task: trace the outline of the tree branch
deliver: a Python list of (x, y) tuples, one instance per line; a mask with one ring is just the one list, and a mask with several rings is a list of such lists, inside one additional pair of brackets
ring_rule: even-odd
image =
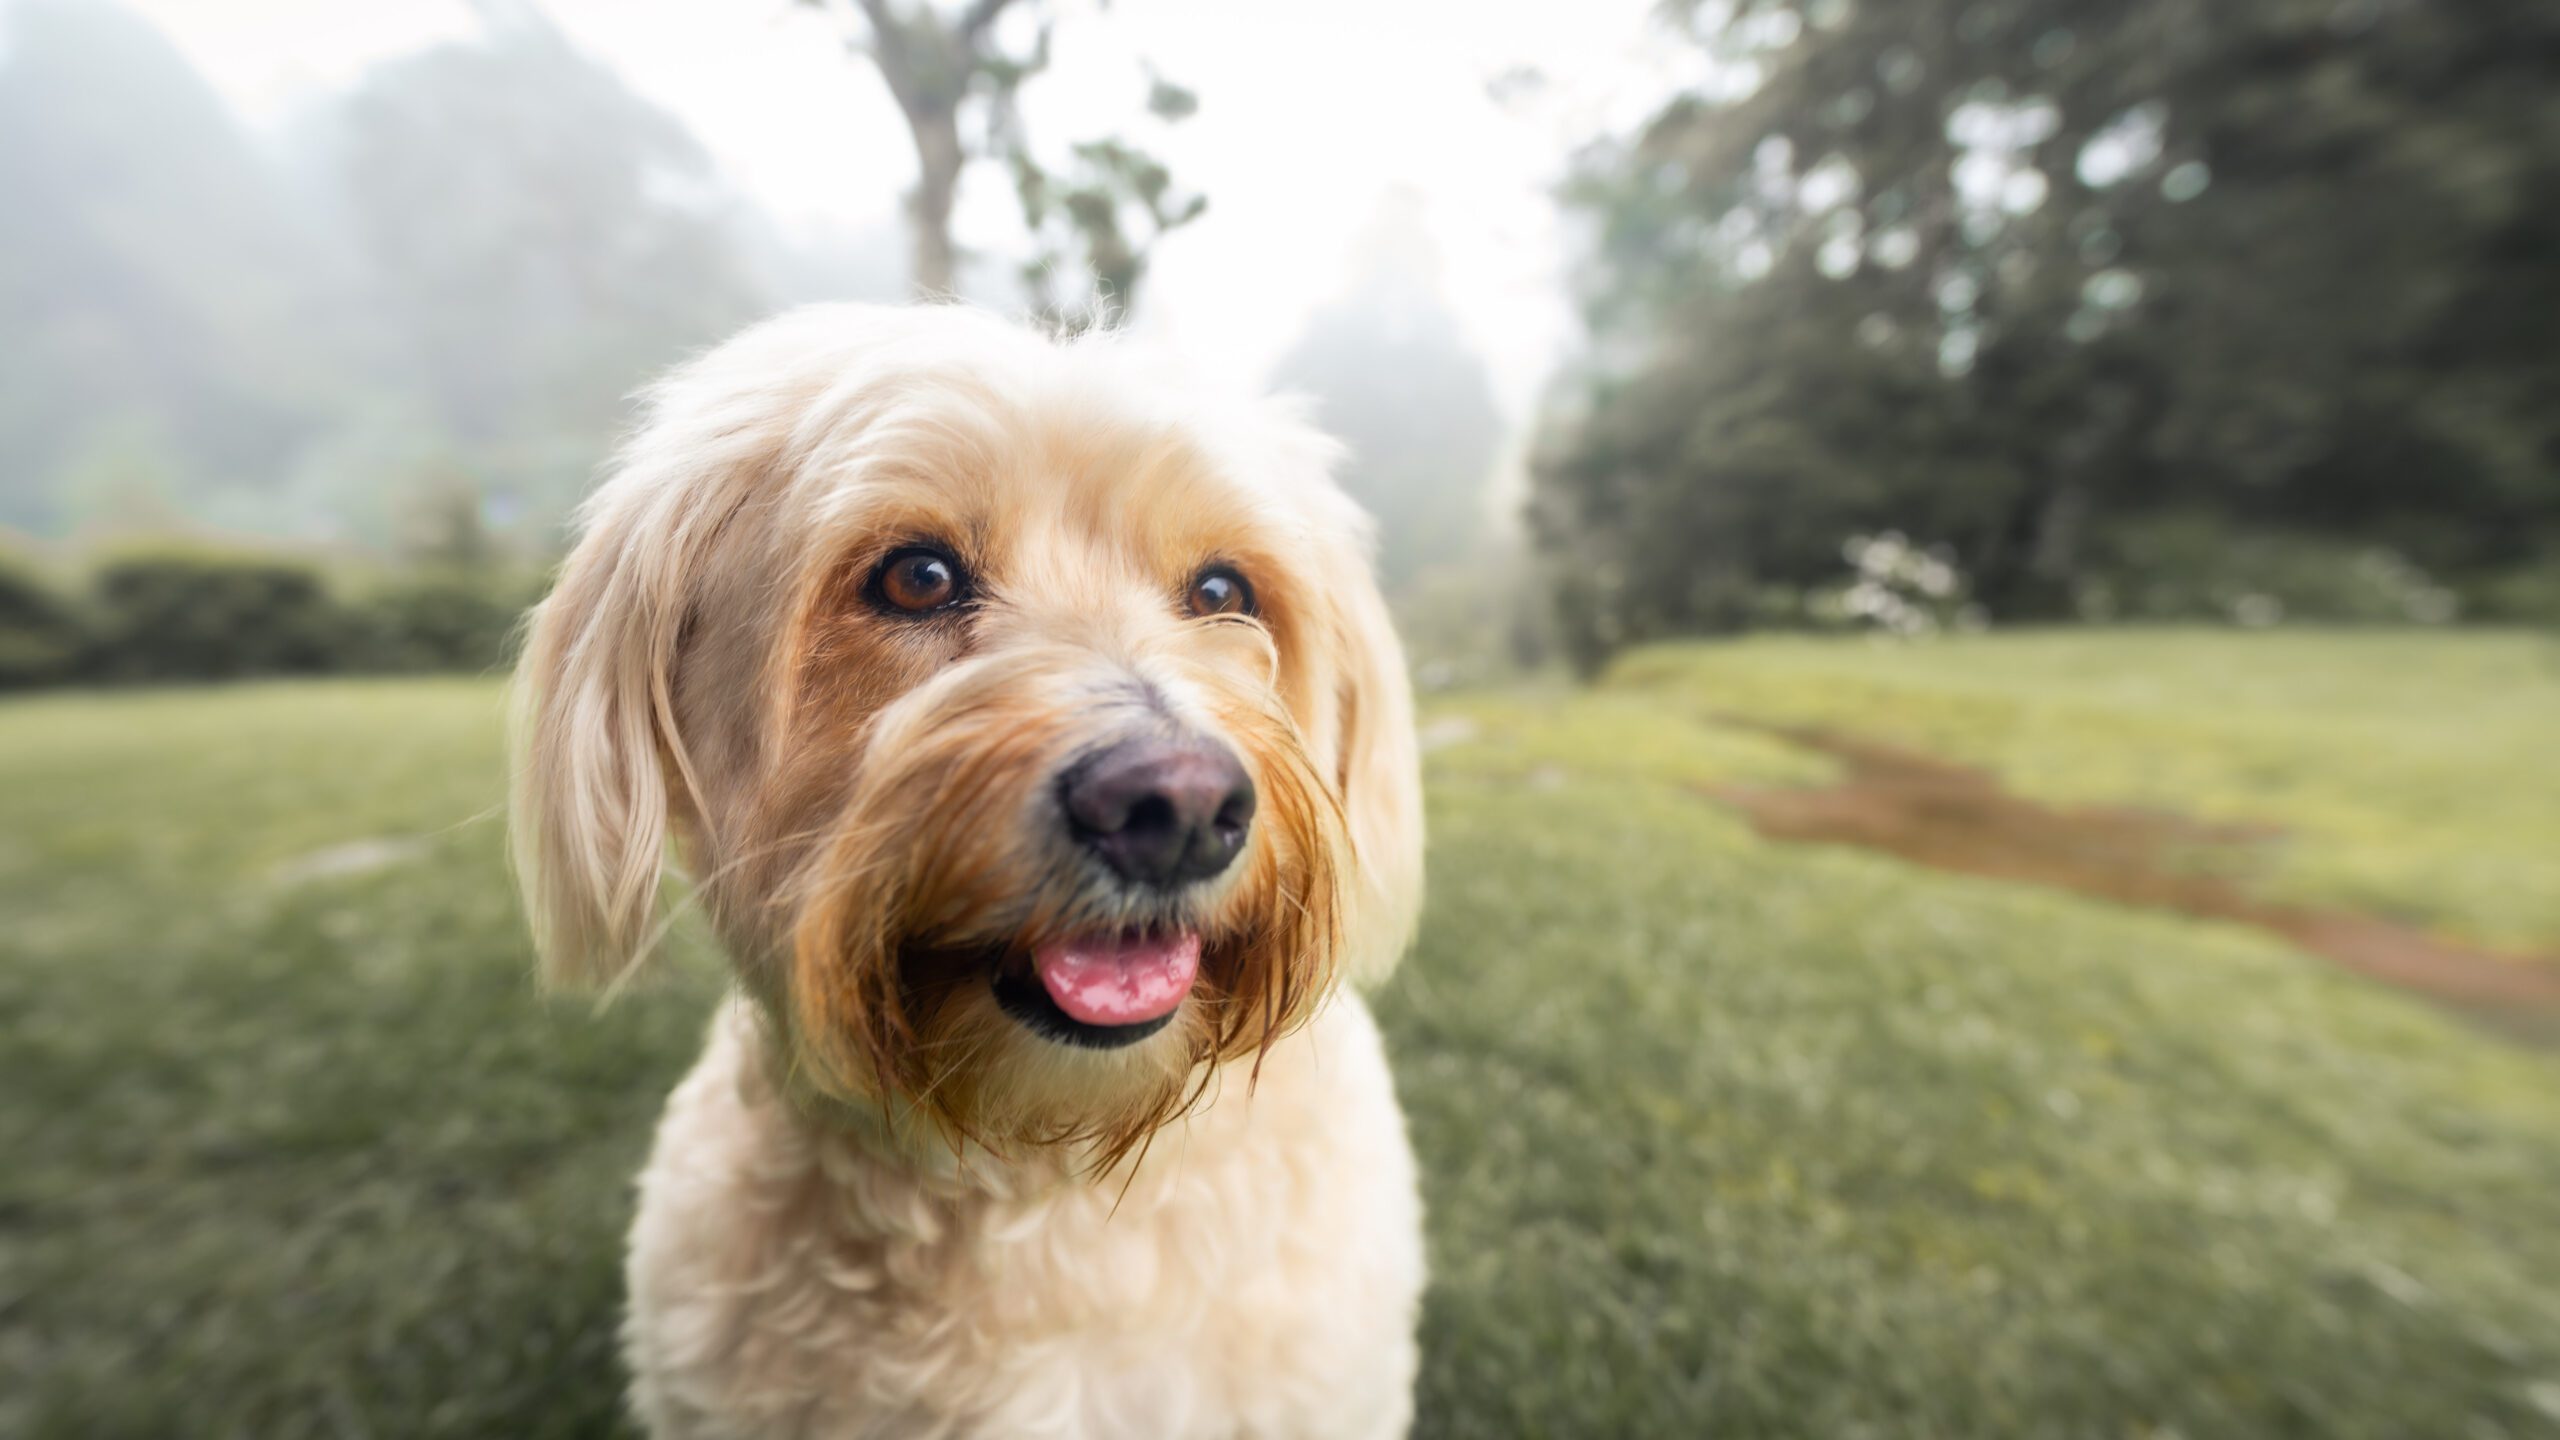
[(975, 0), (959, 21), (957, 32), (965, 44), (974, 48), (975, 42), (990, 28), (1000, 15), (1015, 0)]
[(856, 0), (870, 25), (872, 58), (897, 103), (911, 118), (916, 112), (916, 97), (912, 91), (913, 55), (906, 31), (885, 0)]
[(874, 46), (886, 55), (893, 54), (902, 62), (906, 57), (906, 38), (903, 28), (884, 0), (857, 0), (858, 6), (870, 24)]

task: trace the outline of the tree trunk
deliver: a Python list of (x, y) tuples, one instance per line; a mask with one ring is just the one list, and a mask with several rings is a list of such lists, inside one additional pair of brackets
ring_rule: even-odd
[(2023, 565), (2018, 567), (2008, 590), (2004, 619), (2039, 621), (2065, 620), (2073, 617), (2083, 538), (2092, 498), (2087, 485), (2076, 476), (2066, 476), (2036, 504)]
[(950, 228), (952, 211), (964, 158), (955, 111), (940, 111), (908, 116), (920, 166), (919, 180), (909, 202), (912, 233), (912, 284), (927, 299), (946, 299), (956, 295), (956, 254)]
[(2090, 505), (2088, 489), (2076, 477), (2063, 480), (2043, 505), (2028, 563), (2029, 572), (2041, 582), (2066, 592), (2078, 572), (2081, 538)]

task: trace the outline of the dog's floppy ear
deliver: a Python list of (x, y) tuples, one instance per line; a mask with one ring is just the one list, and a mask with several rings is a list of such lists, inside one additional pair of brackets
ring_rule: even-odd
[(737, 585), (737, 569), (713, 558), (732, 522), (749, 511), (901, 363), (899, 349), (949, 323), (948, 317), (865, 306), (808, 306), (760, 323), (678, 368), (644, 392), (644, 422), (580, 513), (581, 534), (549, 598), (536, 609), (518, 674), (512, 739), (514, 772), (510, 846), (549, 983), (608, 986), (630, 973), (650, 941), (669, 835), (705, 817), (700, 785), (676, 721), (676, 670), (689, 619), (717, 575)]
[(661, 538), (642, 533), (652, 506), (593, 509), (587, 531), (568, 559), (550, 596), (535, 610), (516, 682), (510, 847), (548, 984), (589, 988), (618, 982), (637, 962), (655, 914), (668, 827), (670, 761), (676, 754), (668, 698), (680, 600)]
[(699, 787), (674, 715), (675, 673), (686, 622), (715, 542), (773, 464), (796, 394), (768, 377), (771, 342), (791, 335), (770, 324), (672, 374), (648, 394), (649, 418), (580, 513), (582, 533), (548, 598), (535, 610), (516, 681), (510, 845), (548, 984), (573, 987), (614, 984), (643, 958), (655, 917), (672, 815), (700, 815)]
[[(1331, 584), (1337, 777), (1357, 860), (1345, 972), (1356, 985), (1372, 986), (1387, 978), (1412, 940), (1420, 914), (1424, 879), (1424, 818), (1413, 700), (1405, 659), (1371, 568), (1366, 543), (1348, 543)], [(1365, 517), (1356, 528), (1365, 542)]]

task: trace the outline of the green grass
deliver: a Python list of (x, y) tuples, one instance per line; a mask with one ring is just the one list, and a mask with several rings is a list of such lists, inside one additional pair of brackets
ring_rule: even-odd
[[(1768, 845), (1685, 782), (1818, 780), (1825, 767), (1769, 738), (1698, 722), (1709, 711), (1840, 723), (1988, 761), (2035, 794), (2151, 801), (2295, 824), (2276, 883), (2560, 949), (2540, 854), (2560, 854), (2551, 790), (2549, 649), (2519, 639), (2142, 635), (2010, 638), (1905, 651), (1792, 641), (1646, 653), (1603, 691), (1456, 696), (1431, 706), (1434, 904), (1421, 948), (1380, 1001), (1426, 1176), (1435, 1282), (1426, 1313), (1420, 1435), (2519, 1436), (2560, 1434), (2560, 1056), (2508, 1044), (2253, 934), (1928, 872), (1849, 850)], [(483, 682), (403, 682), (11, 701), (0, 715), (0, 1435), (591, 1435), (619, 1424), (612, 1336), (629, 1177), (717, 984), (700, 954), (602, 1016), (534, 998), (498, 851), (497, 689)], [(2457, 882), (2478, 866), (2525, 893)]]
[[(611, 1327), (627, 1184), (656, 1108), (694, 1043), (710, 985), (643, 998), (592, 1024), (580, 1008), (539, 1004), (499, 856), (499, 689), (483, 682), (408, 682), (19, 701), (1, 708), (0, 1045), (7, 1069), (0, 1119), (0, 1402), (0, 1435), (596, 1434), (616, 1416)], [(367, 874), (293, 878), (292, 861), (327, 847), (385, 837), (417, 847), (407, 860)]]
[(2409, 920), (2494, 946), (2560, 948), (2560, 639), (2532, 635), (2338, 632), (2053, 631), (1894, 647), (1787, 639), (1647, 652), (1620, 667), (1619, 686), (1695, 713), (1838, 727), (1991, 767), (2020, 792), (2046, 800), (2156, 806), (2220, 820), (2281, 823), (2287, 839), (2249, 860), (2248, 873), (2267, 894)]

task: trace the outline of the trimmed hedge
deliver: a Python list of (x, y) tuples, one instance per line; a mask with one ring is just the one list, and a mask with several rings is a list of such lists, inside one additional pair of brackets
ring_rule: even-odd
[(329, 673), (494, 670), (507, 665), (517, 620), (541, 592), (537, 578), (519, 574), (444, 569), (391, 573), (340, 584), (316, 565), (285, 557), (195, 547), (114, 552), (94, 564), (80, 589), (57, 588), (31, 567), (0, 558), (0, 691), (70, 683), (153, 683)]
[(93, 650), (90, 677), (110, 681), (155, 681), (326, 672), (351, 659), (352, 639), (346, 612), (332, 600), (318, 572), (286, 561), (201, 553), (117, 555), (99, 567), (92, 582)]

